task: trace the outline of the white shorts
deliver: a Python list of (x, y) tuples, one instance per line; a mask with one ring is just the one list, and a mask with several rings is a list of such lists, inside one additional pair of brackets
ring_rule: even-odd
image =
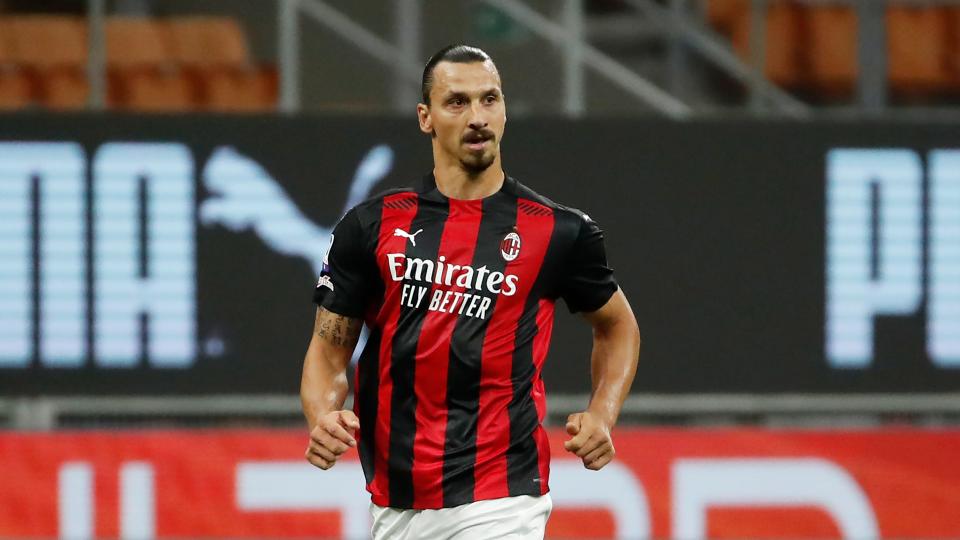
[(548, 494), (539, 497), (520, 496), (478, 501), (450, 508), (430, 510), (399, 509), (379, 506), (371, 503), (372, 524), (371, 535), (374, 540), (543, 540), (546, 523), (552, 509), (552, 500)]

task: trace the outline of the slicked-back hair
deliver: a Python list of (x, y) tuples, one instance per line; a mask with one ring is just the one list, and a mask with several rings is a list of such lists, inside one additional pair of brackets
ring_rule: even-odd
[(422, 92), (422, 102), (427, 105), (430, 105), (430, 94), (433, 84), (434, 79), (433, 74), (435, 66), (443, 61), (457, 63), (465, 63), (484, 62), (489, 61), (493, 64), (491, 57), (485, 52), (479, 48), (463, 44), (449, 45), (441, 49), (431, 56), (426, 65), (423, 72), (421, 88)]

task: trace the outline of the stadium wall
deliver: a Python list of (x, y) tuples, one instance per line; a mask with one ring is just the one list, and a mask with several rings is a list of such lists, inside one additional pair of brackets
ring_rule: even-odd
[[(605, 229), (610, 262), (636, 311), (645, 342), (634, 391), (648, 393), (952, 393), (960, 388), (960, 139), (952, 124), (833, 122), (791, 123), (740, 121), (674, 123), (658, 121), (525, 119), (510, 122), (502, 145), (507, 173), (556, 200), (584, 210)], [(332, 227), (347, 206), (373, 192), (414, 182), (431, 167), (429, 144), (411, 119), (366, 117), (56, 116), (8, 115), (0, 121), (0, 255), (0, 393), (5, 396), (78, 395), (295, 394), (314, 309), (309, 300)], [(561, 303), (545, 378), (549, 391), (580, 394), (589, 392), (589, 328), (566, 314)]]

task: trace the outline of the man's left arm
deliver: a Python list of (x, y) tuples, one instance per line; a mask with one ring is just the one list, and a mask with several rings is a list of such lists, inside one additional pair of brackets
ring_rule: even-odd
[(565, 430), (572, 437), (564, 443), (565, 449), (581, 458), (585, 467), (592, 470), (599, 470), (613, 459), (615, 452), (611, 434), (635, 375), (639, 355), (640, 337), (638, 326), (632, 310), (622, 290), (618, 289), (604, 305), (595, 311), (583, 315), (593, 328), (593, 346), (591, 358), (592, 389), (590, 402), (586, 411), (569, 415)]

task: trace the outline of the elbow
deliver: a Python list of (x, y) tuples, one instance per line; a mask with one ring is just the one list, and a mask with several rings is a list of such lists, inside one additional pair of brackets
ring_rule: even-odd
[(599, 324), (594, 327), (594, 332), (595, 338), (606, 341), (625, 343), (629, 344), (638, 356), (641, 342), (641, 337), (639, 328), (636, 320), (631, 314), (629, 316), (607, 321), (607, 324)]

